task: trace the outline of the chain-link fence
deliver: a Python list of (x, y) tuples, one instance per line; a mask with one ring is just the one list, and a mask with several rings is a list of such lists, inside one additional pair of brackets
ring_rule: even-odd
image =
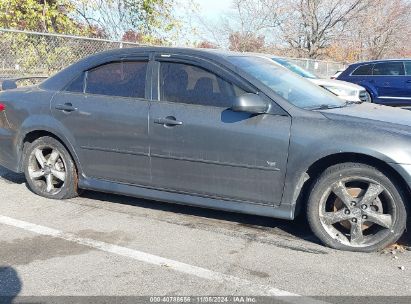
[(31, 75), (49, 75), (89, 55), (110, 49), (130, 47), (135, 47), (139, 44), (117, 41), (113, 41), (81, 37), (40, 33), (0, 29), (0, 78), (17, 77)]
[[(77, 61), (89, 55), (106, 50), (118, 48), (133, 47), (139, 46), (138, 44), (125, 42), (63, 35), (0, 29), (0, 79), (36, 75), (41, 75), (48, 76)], [(338, 71), (344, 69), (344, 64), (335, 62), (319, 61), (308, 59), (291, 59), (294, 63), (322, 77), (328, 78)]]
[(328, 61), (309, 59), (293, 58), (289, 58), (292, 62), (306, 70), (311, 72), (320, 77), (325, 78), (329, 78), (335, 74), (339, 71), (345, 70), (346, 66), (345, 64), (340, 62)]

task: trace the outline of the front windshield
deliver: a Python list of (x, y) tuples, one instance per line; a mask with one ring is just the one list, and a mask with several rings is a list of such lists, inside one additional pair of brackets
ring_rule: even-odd
[(314, 74), (289, 61), (281, 58), (273, 58), (274, 61), (280, 64), (288, 69), (293, 72), (305, 78), (314, 79), (318, 79), (318, 77)]
[(232, 56), (227, 59), (233, 64), (250, 75), (263, 83), (273, 90), (277, 94), (281, 96), (294, 105), (301, 108), (308, 109), (342, 107), (346, 103), (333, 94), (275, 63), (269, 58), (254, 56), (249, 56)]

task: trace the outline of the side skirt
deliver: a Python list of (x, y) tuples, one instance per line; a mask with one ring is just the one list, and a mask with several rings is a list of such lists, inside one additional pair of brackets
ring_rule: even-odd
[(207, 208), (256, 215), (290, 220), (294, 219), (294, 214), (292, 206), (288, 205), (273, 206), (265, 205), (261, 205), (243, 202), (230, 201), (173, 192), (159, 190), (120, 183), (97, 179), (81, 177), (79, 181), (79, 188), (83, 189), (136, 197), (152, 200)]

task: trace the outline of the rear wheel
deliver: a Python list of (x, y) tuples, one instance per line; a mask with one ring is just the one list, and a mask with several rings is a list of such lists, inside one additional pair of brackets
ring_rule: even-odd
[(46, 198), (59, 199), (65, 199), (72, 198), (77, 196), (77, 172), (73, 161), (70, 155), (64, 146), (58, 141), (51, 137), (43, 137), (36, 140), (25, 149), (24, 166), (25, 175), (29, 188), (35, 193)]
[(406, 222), (406, 211), (403, 198), (400, 191), (387, 176), (375, 168), (364, 164), (345, 163), (330, 167), (320, 176), (314, 184), (310, 195), (307, 210), (309, 223), (313, 231), (320, 240), (330, 247), (343, 250), (369, 252), (382, 249), (398, 240), (405, 230)]

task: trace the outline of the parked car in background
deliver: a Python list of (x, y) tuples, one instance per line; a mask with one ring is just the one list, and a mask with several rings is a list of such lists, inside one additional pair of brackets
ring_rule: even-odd
[(284, 58), (274, 57), (273, 60), (277, 63), (297, 74), (307, 79), (321, 87), (333, 93), (342, 99), (347, 101), (354, 102), (370, 102), (370, 97), (365, 88), (348, 82), (332, 79), (323, 79), (308, 71), (295, 64), (289, 60)]
[(395, 106), (411, 106), (411, 60), (392, 60), (382, 60), (356, 63), (349, 66), (337, 79), (357, 84), (358, 84), (366, 88), (371, 97), (373, 103)]
[(411, 111), (363, 103), (357, 104), (344, 101), (320, 87), (262, 56), (216, 50), (204, 50), (152, 47), (113, 50), (91, 56), (72, 65), (36, 86), (0, 91), (0, 164), (15, 172), (24, 172), (29, 188), (36, 194), (53, 199), (67, 199), (77, 196), (79, 188), (135, 196), (144, 198), (292, 220), (301, 212), (306, 212), (310, 226), (318, 238), (333, 248), (366, 252), (378, 250), (398, 240), (406, 228), (407, 213), (405, 206), (410, 203), (411, 169)]
[(345, 70), (338, 70), (334, 75), (329, 78), (333, 79), (337, 79), (340, 74), (341, 76), (341, 73)]

